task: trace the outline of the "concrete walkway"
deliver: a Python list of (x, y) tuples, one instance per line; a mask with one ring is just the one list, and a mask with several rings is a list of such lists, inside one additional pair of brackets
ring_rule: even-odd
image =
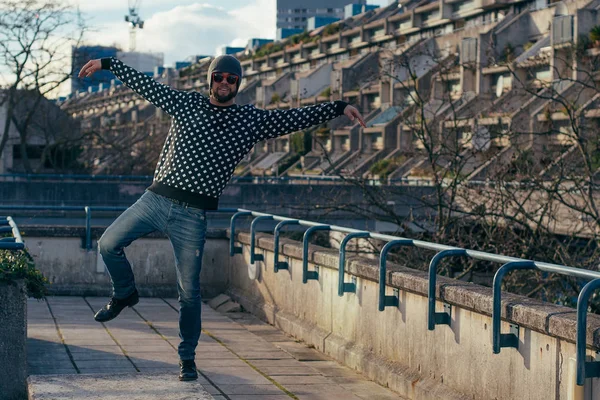
[(142, 298), (137, 306), (127, 309), (116, 319), (104, 324), (93, 321), (93, 312), (106, 303), (107, 298), (85, 297), (49, 297), (46, 301), (28, 300), (28, 357), (31, 398), (36, 400), (59, 399), (184, 399), (278, 400), (301, 399), (385, 400), (400, 399), (398, 395), (368, 380), (287, 336), (275, 328), (246, 313), (233, 313), (221, 314), (203, 305), (203, 332), (197, 351), (197, 365), (200, 375), (197, 382), (178, 382), (177, 377), (179, 371), (177, 354), (178, 336), (178, 302), (172, 299)]

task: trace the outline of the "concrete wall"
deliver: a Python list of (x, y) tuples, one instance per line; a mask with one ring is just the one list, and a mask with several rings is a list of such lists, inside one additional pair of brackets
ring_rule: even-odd
[[(379, 57), (377, 53), (370, 53), (362, 59), (358, 61), (349, 68), (343, 68), (341, 71), (341, 81), (342, 92), (350, 91), (367, 82), (375, 81), (379, 76), (380, 70)], [(332, 82), (332, 87), (336, 87), (335, 86)]]
[(4, 400), (19, 400), (27, 398), (27, 354), (26, 349), (27, 327), (26, 323), (27, 317), (27, 306), (24, 282), (20, 282), (8, 284), (1, 281), (0, 286), (0, 364), (2, 368), (0, 375), (0, 397)]
[(333, 64), (328, 63), (320, 66), (309, 75), (299, 79), (298, 90), (298, 98), (300, 99), (309, 98), (320, 94), (325, 89), (330, 86), (331, 75), (333, 68)]
[[(431, 331), (427, 331), (427, 275), (423, 272), (389, 264), (387, 295), (391, 295), (392, 287), (400, 290), (399, 307), (388, 308), (383, 312), (377, 311), (378, 273), (376, 261), (351, 256), (346, 271), (357, 277), (357, 292), (338, 297), (338, 252), (311, 245), (309, 271), (319, 267), (319, 280), (302, 284), (301, 247), (298, 243), (285, 240), (281, 243), (281, 260), (287, 258), (291, 265), (289, 270), (273, 273), (272, 235), (259, 235), (257, 252), (265, 255), (266, 262), (259, 262), (252, 269), (249, 265), (249, 234), (240, 232), (238, 239), (243, 245), (243, 254), (233, 257), (228, 293), (248, 310), (381, 384), (386, 385), (408, 399), (486, 399), (503, 400), (526, 399), (535, 400), (583, 398), (575, 397), (575, 310), (504, 293), (502, 332), (507, 333), (509, 322), (520, 325), (519, 348), (504, 348), (497, 356), (492, 353), (491, 330), (492, 290), (488, 288), (438, 277), (437, 310), (441, 311), (443, 301), (452, 304), (451, 326), (442, 325)], [(596, 349), (600, 348), (600, 317), (591, 314), (588, 321), (588, 345)], [(584, 399), (600, 399), (600, 385), (597, 379), (587, 379)], [(258, 279), (250, 279), (248, 271), (258, 270)], [(344, 280), (351, 281), (348, 273)]]
[[(92, 250), (86, 250), (82, 245), (85, 233), (83, 228), (56, 228), (21, 228), (25, 243), (35, 262), (36, 266), (50, 281), (49, 289), (50, 293), (60, 295), (84, 295), (107, 296), (111, 294), (110, 278), (106, 270), (102, 259), (97, 250), (97, 241), (104, 229), (94, 229), (92, 234), (94, 238)], [(133, 242), (125, 251), (133, 269), (138, 290), (142, 296), (158, 296), (177, 297), (176, 274), (172, 247), (167, 239), (159, 235), (151, 235)], [(208, 230), (204, 252), (201, 279), (202, 296), (210, 298), (222, 292), (226, 288), (229, 258), (221, 256), (228, 253), (227, 241), (223, 240), (225, 232)]]

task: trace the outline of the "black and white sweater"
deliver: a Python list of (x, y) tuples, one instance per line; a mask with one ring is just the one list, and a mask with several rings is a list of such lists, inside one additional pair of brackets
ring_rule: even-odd
[(218, 208), (218, 200), (231, 177), (236, 166), (257, 142), (295, 132), (327, 121), (342, 115), (347, 103), (340, 101), (331, 102), (296, 109), (268, 111), (256, 108), (252, 105), (233, 105), (224, 107), (211, 104), (207, 97), (197, 92), (186, 92), (175, 90), (128, 66), (114, 58), (103, 58), (102, 69), (108, 69), (127, 86), (147, 100), (170, 115), (173, 119), (154, 174), (153, 184), (148, 188), (155, 193), (189, 203), (198, 208), (213, 210)]

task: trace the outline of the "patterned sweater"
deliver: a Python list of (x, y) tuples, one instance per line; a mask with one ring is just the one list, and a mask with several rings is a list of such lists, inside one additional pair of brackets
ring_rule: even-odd
[(257, 142), (295, 132), (327, 121), (342, 115), (347, 103), (338, 101), (295, 109), (267, 111), (250, 105), (217, 106), (210, 103), (209, 98), (197, 92), (186, 92), (175, 90), (128, 66), (114, 58), (101, 59), (103, 69), (108, 69), (128, 87), (172, 117), (172, 123), (159, 158), (152, 184), (148, 189), (158, 194), (185, 202), (202, 209), (213, 210), (218, 208), (218, 200), (238, 164)]

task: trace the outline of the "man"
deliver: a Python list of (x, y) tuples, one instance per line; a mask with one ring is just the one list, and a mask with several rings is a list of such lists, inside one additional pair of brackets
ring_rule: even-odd
[(197, 92), (184, 92), (175, 90), (154, 80), (113, 58), (91, 60), (80, 70), (79, 77), (88, 77), (100, 69), (108, 69), (127, 86), (171, 116), (172, 122), (155, 171), (153, 182), (141, 197), (109, 226), (98, 242), (99, 250), (111, 276), (113, 291), (110, 302), (96, 313), (95, 319), (100, 322), (112, 320), (126, 307), (133, 307), (139, 300), (131, 267), (123, 250), (135, 240), (154, 231), (161, 231), (170, 239), (174, 252), (180, 308), (179, 316), (180, 342), (178, 349), (181, 371), (179, 380), (197, 380), (195, 353), (201, 330), (200, 275), (206, 228), (206, 210), (217, 210), (219, 199), (236, 166), (257, 142), (298, 131), (327, 121), (344, 114), (352, 120), (357, 119), (364, 127), (364, 122), (358, 110), (342, 101), (338, 101), (297, 109), (269, 111), (258, 109), (251, 105), (238, 106), (235, 100), (243, 75), (239, 61), (234, 56), (226, 55), (215, 58), (210, 65), (207, 76), (210, 90), (209, 98)]

